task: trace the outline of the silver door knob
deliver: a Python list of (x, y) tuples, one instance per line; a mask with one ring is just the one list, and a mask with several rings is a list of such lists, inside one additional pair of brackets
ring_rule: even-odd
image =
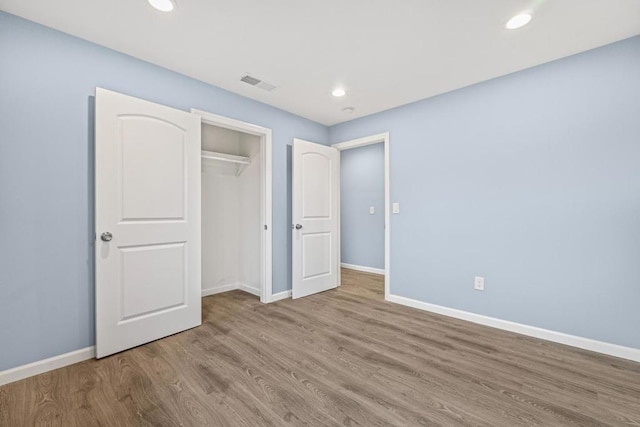
[(300, 224), (296, 224), (295, 227), (296, 230), (300, 230), (302, 227), (302, 225)]
[(111, 232), (103, 232), (101, 235), (101, 240), (105, 242), (107, 242), (111, 241), (113, 237)]

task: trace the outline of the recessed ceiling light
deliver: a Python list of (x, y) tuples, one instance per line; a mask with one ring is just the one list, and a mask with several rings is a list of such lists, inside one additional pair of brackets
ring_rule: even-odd
[(507, 22), (506, 27), (508, 29), (517, 29), (522, 27), (529, 23), (532, 18), (532, 14), (524, 12), (513, 17)]
[(337, 88), (332, 91), (332, 95), (335, 97), (341, 97), (345, 95), (346, 93), (346, 91), (342, 88)]
[(163, 12), (169, 12), (173, 11), (176, 5), (174, 0), (148, 0), (149, 4), (156, 9)]

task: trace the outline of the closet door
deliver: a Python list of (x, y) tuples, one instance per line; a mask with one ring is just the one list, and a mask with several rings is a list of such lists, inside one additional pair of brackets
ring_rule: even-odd
[(339, 201), (339, 151), (334, 148), (310, 142), (294, 139), (292, 160), (293, 172), (292, 216), (294, 223), (293, 232), (293, 273), (292, 298), (297, 298), (335, 288), (338, 284), (339, 260), (339, 235), (338, 231)]
[(189, 113), (106, 90), (96, 88), (95, 158), (96, 296), (96, 353), (99, 358), (197, 326), (201, 324), (200, 211), (200, 118)]

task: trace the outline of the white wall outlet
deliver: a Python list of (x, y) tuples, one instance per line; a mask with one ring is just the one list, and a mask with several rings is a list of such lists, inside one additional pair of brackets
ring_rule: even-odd
[(369, 212), (371, 215), (375, 214), (375, 208), (374, 206), (370, 206), (369, 211)]
[(396, 214), (400, 213), (400, 207), (399, 203), (393, 203), (392, 208), (393, 213)]
[(486, 280), (482, 277), (476, 276), (474, 280), (474, 289), (477, 290), (484, 291), (485, 281)]

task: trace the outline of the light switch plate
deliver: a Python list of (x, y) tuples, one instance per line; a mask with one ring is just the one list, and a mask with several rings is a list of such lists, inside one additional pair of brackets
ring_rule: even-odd
[(374, 213), (375, 215), (375, 208), (374, 206), (370, 206), (369, 211), (369, 213), (373, 215)]
[(400, 213), (400, 207), (399, 203), (393, 203), (392, 208), (394, 214), (396, 214)]

